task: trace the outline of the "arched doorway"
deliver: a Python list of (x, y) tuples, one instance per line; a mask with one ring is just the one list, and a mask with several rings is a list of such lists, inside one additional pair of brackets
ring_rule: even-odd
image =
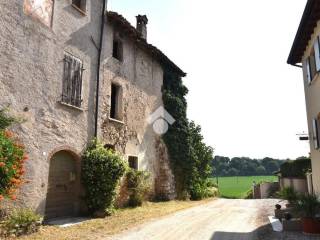
[(67, 151), (62, 150), (56, 153), (51, 157), (50, 162), (47, 196), (46, 201), (46, 206), (45, 215), (46, 219), (50, 219), (55, 218), (77, 216), (79, 209), (79, 189), (80, 185), (79, 176), (79, 161), (74, 155)]

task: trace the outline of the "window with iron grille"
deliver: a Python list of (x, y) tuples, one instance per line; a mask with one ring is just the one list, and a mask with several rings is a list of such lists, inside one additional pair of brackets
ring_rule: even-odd
[(64, 59), (64, 70), (63, 83), (62, 98), (62, 102), (71, 105), (78, 107), (81, 107), (82, 99), (81, 100), (82, 84), (82, 79), (83, 65), (81, 60), (71, 55), (66, 53)]

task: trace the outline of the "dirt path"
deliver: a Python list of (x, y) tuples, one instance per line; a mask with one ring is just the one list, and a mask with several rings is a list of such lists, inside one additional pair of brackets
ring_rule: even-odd
[(218, 199), (207, 204), (181, 211), (169, 216), (147, 223), (116, 236), (106, 238), (106, 240), (178, 240), (249, 240), (262, 239), (266, 232), (270, 232), (270, 228), (267, 216), (271, 214), (274, 206), (278, 201), (270, 199), (266, 200), (238, 200)]

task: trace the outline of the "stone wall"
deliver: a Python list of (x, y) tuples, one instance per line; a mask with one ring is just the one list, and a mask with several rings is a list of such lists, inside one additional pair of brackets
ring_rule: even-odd
[[(161, 106), (163, 106), (162, 97), (163, 71), (161, 66), (152, 57), (142, 50), (137, 47), (131, 39), (124, 37), (121, 38), (123, 49), (123, 60), (120, 61), (112, 57), (112, 45), (114, 36), (125, 36), (121, 33), (121, 29), (114, 28), (113, 25), (108, 23), (106, 28), (103, 69), (103, 82), (101, 85), (101, 116), (102, 130), (101, 134), (103, 141), (107, 144), (115, 145), (116, 149), (126, 157), (131, 156), (137, 156), (139, 160), (139, 170), (145, 170), (151, 173), (154, 184), (154, 189), (156, 193), (160, 192), (167, 195), (171, 198), (174, 196), (173, 177), (169, 165), (168, 156), (164, 146), (159, 140), (161, 137), (156, 134), (151, 126), (147, 121), (148, 117)], [(119, 85), (121, 89), (121, 114), (122, 118), (118, 121), (110, 119), (111, 83)], [(163, 148), (163, 152), (158, 150)]]
[[(25, 145), (30, 159), (27, 163), (26, 170), (26, 179), (30, 182), (23, 186), (18, 197), (18, 204), (36, 209), (39, 214), (44, 214), (48, 181), (48, 176), (51, 156), (57, 151), (66, 150), (80, 157), (87, 144), (92, 138), (94, 134), (94, 129), (96, 81), (96, 74), (101, 21), (102, 1), (87, 0), (86, 15), (72, 7), (72, 0), (55, 1), (51, 26), (46, 18), (45, 24), (39, 19), (24, 13), (24, 0), (1, 1), (0, 12), (1, 16), (0, 33), (0, 107), (9, 106), (11, 113), (15, 116), (25, 121), (15, 126), (14, 130)], [(154, 132), (151, 126), (147, 124), (146, 118), (162, 104), (161, 88), (163, 80), (163, 72), (161, 66), (145, 52), (137, 48), (131, 40), (124, 38), (124, 61), (120, 62), (112, 57), (113, 26), (107, 25), (104, 33), (100, 92), (101, 96), (98, 134), (105, 143), (112, 144), (126, 157), (130, 155), (139, 156), (139, 169), (151, 171), (154, 181), (159, 175), (163, 181), (173, 181), (166, 154), (159, 154), (159, 137)], [(80, 109), (61, 104), (64, 53), (67, 52), (83, 61), (82, 105)], [(112, 81), (122, 86), (123, 102), (123, 121), (116, 121), (109, 119), (110, 105), (110, 85)], [(159, 186), (167, 191), (172, 184), (167, 185), (158, 183), (153, 186)], [(45, 1), (50, 4), (50, 0)]]
[[(87, 15), (82, 14), (71, 6), (71, 0), (55, 1), (53, 14), (52, 27), (47, 26), (35, 18), (24, 13), (24, 0), (1, 1), (0, 12), (1, 16), (0, 33), (0, 107), (9, 106), (11, 113), (20, 118), (24, 119), (23, 123), (16, 126), (14, 130), (25, 145), (30, 158), (26, 167), (26, 178), (30, 182), (22, 187), (17, 201), (22, 205), (34, 208), (40, 213), (44, 213), (47, 188), (50, 155), (57, 149), (70, 149), (79, 156), (92, 136), (94, 129), (94, 100), (96, 80), (97, 56), (98, 51), (92, 42), (91, 37), (98, 43), (101, 21), (102, 1), (87, 1)], [(81, 59), (85, 69), (83, 76), (82, 109), (77, 109), (60, 104), (62, 90), (63, 62), (65, 51)]]

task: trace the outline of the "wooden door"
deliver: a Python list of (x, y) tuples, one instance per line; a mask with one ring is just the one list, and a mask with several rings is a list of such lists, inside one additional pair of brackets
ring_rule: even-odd
[(76, 172), (76, 162), (72, 155), (65, 151), (62, 151), (55, 154), (52, 158), (50, 162), (49, 178), (48, 185), (47, 197), (46, 202), (46, 219), (73, 216), (77, 213), (77, 183), (78, 181)]

